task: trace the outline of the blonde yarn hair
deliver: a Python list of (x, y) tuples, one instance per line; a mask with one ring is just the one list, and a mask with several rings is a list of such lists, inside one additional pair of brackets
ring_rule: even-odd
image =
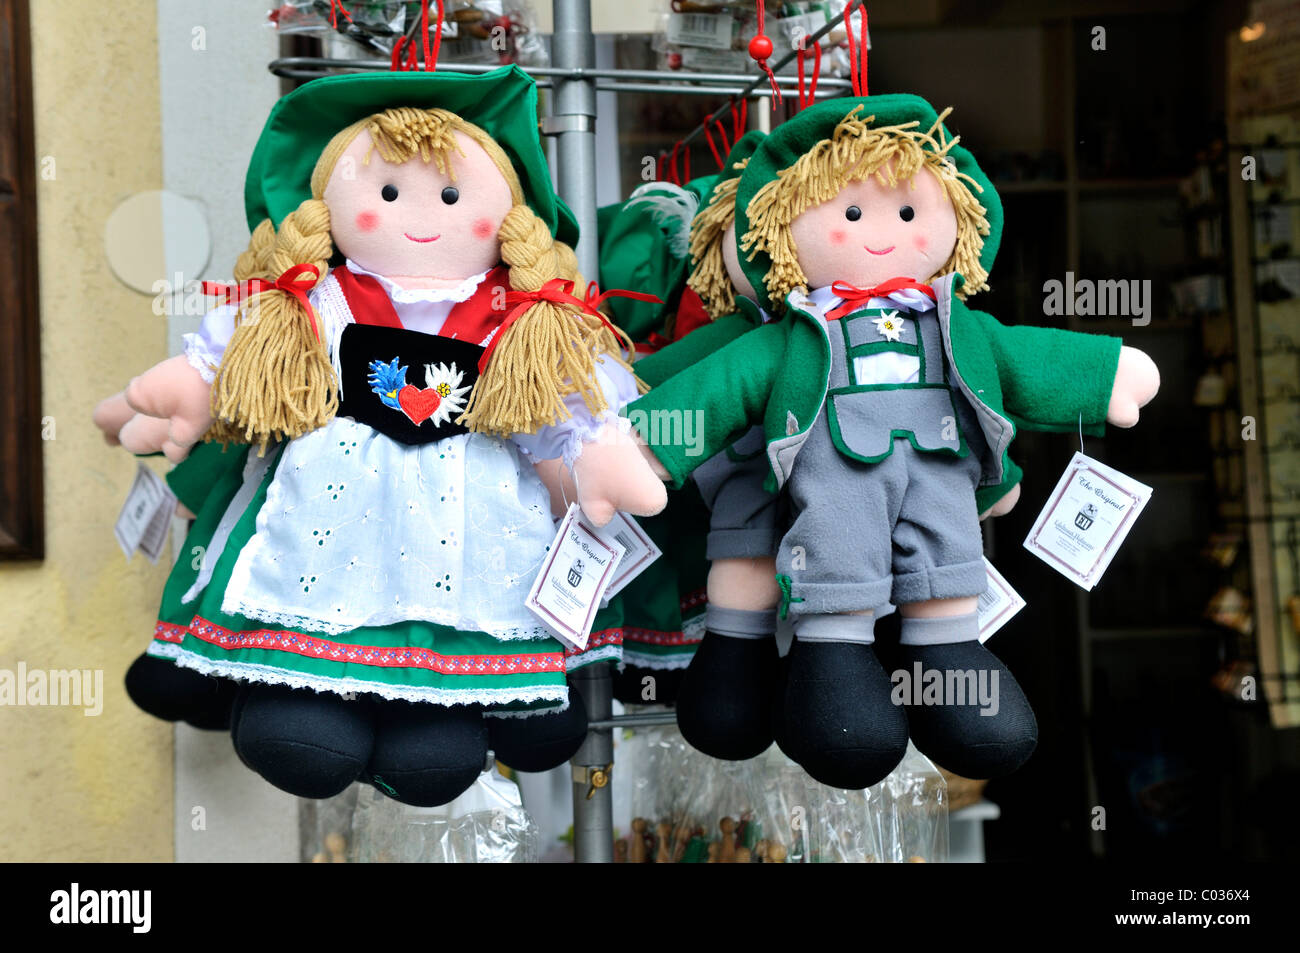
[(789, 225), (804, 211), (832, 199), (846, 184), (875, 176), (882, 185), (896, 186), (900, 180), (911, 182), (922, 169), (935, 174), (957, 217), (958, 234), (953, 253), (933, 277), (957, 271), (966, 279), (958, 295), (963, 298), (988, 288), (988, 273), (979, 260), (984, 238), (990, 231), (985, 208), (974, 195), (984, 190), (969, 176), (958, 171), (948, 153), (961, 137), (947, 138), (941, 124), (952, 108), (944, 109), (930, 129), (922, 132), (917, 121), (890, 126), (872, 127), (873, 116), (859, 116), (864, 107), (859, 104), (835, 128), (832, 133), (758, 190), (747, 208), (750, 226), (739, 243), (750, 261), (761, 251), (773, 262), (763, 281), (774, 306), (781, 309), (790, 290), (806, 287), (806, 276), (800, 267)]
[[(709, 204), (693, 219), (690, 230), (690, 251), (692, 270), (687, 280), (688, 286), (698, 294), (709, 317), (713, 319), (732, 312), (735, 305), (735, 288), (727, 272), (722, 250), (722, 243), (727, 230), (735, 222), (735, 201), (740, 177), (733, 176), (716, 184), (712, 190)], [(749, 163), (747, 159), (734, 164), (733, 168), (742, 170)]]
[[(509, 267), (508, 282), (515, 291), (534, 292), (556, 277), (582, 284), (574, 250), (557, 241), (526, 203), (522, 185), (504, 150), (482, 129), (448, 110), (397, 107), (369, 116), (336, 133), (319, 156), (311, 178), (312, 196), (282, 221), (278, 232), (269, 220), (260, 223), (236, 266), (236, 279), (274, 281), (294, 265), (309, 263), (317, 267), (319, 279), (299, 284), (307, 292), (324, 277), (334, 250), (324, 192), (339, 158), (363, 130), (369, 134), (374, 150), (387, 162), (400, 164), (417, 157), (454, 179), (451, 154), (464, 154), (454, 135), (461, 132), (482, 147), (510, 187), (513, 204), (500, 229), (501, 259)], [(206, 439), (257, 444), (261, 454), (272, 441), (294, 438), (323, 426), (337, 413), (337, 382), (325, 344), (312, 328), (315, 319), (295, 296), (276, 288), (249, 297), (241, 304), (234, 333), (217, 370), (210, 401), (215, 421)], [(596, 361), (609, 359), (630, 368), (621, 355), (633, 345), (624, 332), (612, 333), (599, 319), (572, 305), (540, 301), (532, 305), (503, 333), (458, 422), (472, 430), (501, 436), (534, 430), (570, 416), (562, 398), (578, 392), (593, 415), (608, 408), (595, 376)]]

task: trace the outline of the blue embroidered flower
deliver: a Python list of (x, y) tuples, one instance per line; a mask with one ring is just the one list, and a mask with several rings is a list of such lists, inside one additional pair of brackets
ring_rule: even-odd
[(389, 364), (379, 361), (373, 361), (369, 363), (370, 373), (367, 379), (372, 389), (380, 398), (382, 403), (394, 409), (401, 409), (397, 395), (406, 384), (407, 366), (399, 366), (399, 358), (395, 357)]

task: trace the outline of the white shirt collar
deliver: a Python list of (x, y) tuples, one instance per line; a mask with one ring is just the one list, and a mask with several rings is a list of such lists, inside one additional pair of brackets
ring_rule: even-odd
[(349, 259), (345, 262), (347, 269), (356, 274), (369, 276), (376, 279), (394, 302), (405, 303), (438, 302), (461, 302), (469, 299), (491, 269), (467, 278), (457, 286), (445, 288), (411, 289), (404, 288), (387, 277), (368, 270)]

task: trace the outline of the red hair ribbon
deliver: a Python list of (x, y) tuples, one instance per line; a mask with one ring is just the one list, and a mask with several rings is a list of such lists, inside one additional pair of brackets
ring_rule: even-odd
[[(238, 304), (253, 296), (274, 290), (279, 290), (297, 299), (308, 315), (316, 338), (320, 340), (320, 331), (315, 312), (310, 303), (308, 292), (319, 281), (320, 271), (313, 263), (296, 264), (285, 271), (273, 282), (255, 278), (233, 285), (228, 285), (212, 282), (202, 282), (203, 294), (223, 297), (225, 302)], [(309, 285), (304, 285), (303, 278), (309, 278)]]
[(805, 58), (810, 52), (805, 45), (801, 45), (798, 51), (797, 60), (798, 83), (799, 87), (798, 96), (800, 111), (815, 101), (817, 85), (821, 66), (821, 48), (819, 42), (813, 41), (811, 52), (814, 58), (811, 78), (805, 96)]
[(832, 285), (832, 292), (844, 301), (841, 305), (825, 313), (825, 320), (836, 320), (859, 309), (868, 303), (871, 298), (879, 297), (883, 298), (894, 292), (902, 290), (916, 290), (937, 301), (936, 295), (932, 287), (907, 277), (895, 277), (867, 289), (862, 289), (843, 281), (835, 281)]
[(843, 19), (850, 58), (851, 83), (855, 96), (864, 97), (868, 95), (867, 69), (868, 47), (869, 38), (866, 6), (859, 1), (862, 17), (862, 34), (860, 40), (860, 58), (857, 44), (854, 40), (852, 22), (853, 2), (846, 8)]
[(568, 305), (599, 318), (604, 326), (617, 336), (617, 331), (605, 315), (598, 310), (598, 306), (610, 297), (622, 297), (662, 304), (662, 300), (653, 295), (617, 289), (599, 293), (595, 281), (589, 284), (583, 299), (573, 295), (574, 284), (572, 280), (556, 278), (545, 283), (540, 289), (530, 292), (511, 290), (505, 294), (505, 304), (513, 307), (502, 322), (488, 344), (478, 364), (480, 374), (484, 373), (494, 350), (512, 324), (532, 305), (544, 301), (559, 305)]

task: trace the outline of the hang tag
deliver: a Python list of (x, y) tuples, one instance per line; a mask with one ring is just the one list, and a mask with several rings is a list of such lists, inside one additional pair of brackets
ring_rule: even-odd
[(526, 605), (556, 635), (580, 650), (585, 649), (596, 611), (605, 592), (616, 576), (618, 565), (625, 551), (625, 547), (614, 538), (606, 539), (591, 525), (575, 502), (571, 504), (561, 523), (542, 567), (527, 596)]
[(142, 462), (140, 462), (132, 485), (115, 524), (114, 534), (128, 560), (138, 549), (156, 564), (164, 548), (172, 516), (175, 512), (178, 500), (164, 480)]
[(625, 551), (617, 566), (614, 577), (605, 592), (601, 607), (607, 606), (612, 598), (616, 595), (662, 555), (661, 550), (632, 517), (622, 512), (617, 512), (611, 522), (596, 531), (608, 542), (613, 541), (623, 546)]
[(1094, 589), (1153, 492), (1151, 488), (1077, 451), (1023, 544), (1033, 553), (1086, 590)]
[(988, 579), (988, 586), (978, 599), (979, 642), (984, 643), (1026, 605), (1025, 601), (1010, 585), (986, 557), (985, 566)]

